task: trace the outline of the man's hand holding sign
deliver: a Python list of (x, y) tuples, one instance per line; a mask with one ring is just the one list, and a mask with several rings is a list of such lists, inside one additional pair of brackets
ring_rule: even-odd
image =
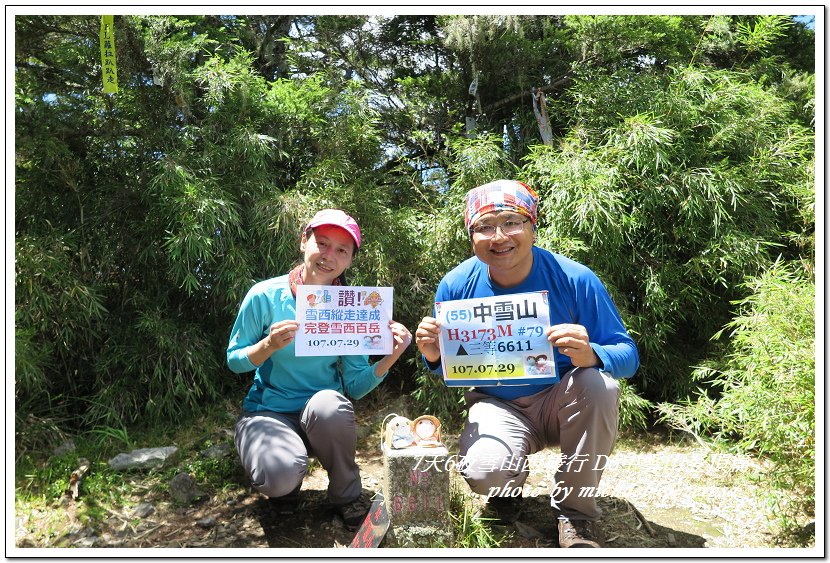
[(590, 344), (589, 336), (585, 327), (577, 324), (560, 324), (549, 327), (545, 332), (549, 341), (560, 353), (569, 357), (574, 367), (586, 368), (599, 366), (600, 361)]

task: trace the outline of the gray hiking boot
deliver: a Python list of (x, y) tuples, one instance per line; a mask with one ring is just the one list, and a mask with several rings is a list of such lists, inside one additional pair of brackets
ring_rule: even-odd
[(559, 544), (561, 548), (599, 548), (604, 546), (604, 534), (602, 529), (598, 522), (590, 521), (582, 519), (570, 519), (564, 516), (559, 516), (558, 521), (558, 530)]

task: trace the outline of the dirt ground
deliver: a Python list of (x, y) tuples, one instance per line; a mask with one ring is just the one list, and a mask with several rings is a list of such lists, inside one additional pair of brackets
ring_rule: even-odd
[[(768, 516), (751, 477), (761, 468), (748, 458), (711, 452), (698, 445), (670, 445), (658, 436), (620, 440), (607, 465), (597, 499), (604, 512), (603, 523), (608, 548), (753, 548), (774, 547)], [(218, 491), (209, 491), (206, 498), (188, 507), (174, 506), (168, 495), (139, 487), (134, 497), (135, 504), (114, 513), (102, 525), (92, 526), (78, 520), (70, 503), (61, 517), (52, 515), (52, 527), (60, 531), (47, 538), (33, 521), (22, 521), (18, 514), (16, 547), (199, 548), (345, 548), (354, 535), (346, 530), (326, 499), (327, 475), (318, 464), (303, 482), (300, 511), (289, 517), (272, 513), (265, 498), (241, 483)], [(551, 515), (549, 494), (560, 453), (552, 449), (530, 456), (531, 474), (525, 486), (520, 520), (509, 527), (490, 525), (494, 535), (501, 538), (502, 548), (556, 548), (555, 522)], [(377, 436), (371, 435), (361, 440), (358, 459), (365, 491), (380, 491), (383, 471)], [(152, 503), (156, 511), (144, 518), (136, 518), (132, 510), (141, 502)], [(483, 499), (468, 492), (471, 505), (481, 507)], [(455, 451), (452, 437), (444, 437), (450, 452)], [(462, 490), (469, 491), (457, 475)], [(24, 518), (38, 519), (37, 513)]]

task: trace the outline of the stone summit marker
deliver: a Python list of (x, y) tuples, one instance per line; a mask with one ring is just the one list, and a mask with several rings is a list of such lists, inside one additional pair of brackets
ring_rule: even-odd
[(445, 447), (409, 447), (395, 450), (383, 444), (382, 449), (384, 470), (383, 493), (391, 524), (384, 542), (384, 547), (451, 547), (453, 543), (452, 525), (449, 515), (450, 491), (450, 474), (445, 465), (450, 454)]

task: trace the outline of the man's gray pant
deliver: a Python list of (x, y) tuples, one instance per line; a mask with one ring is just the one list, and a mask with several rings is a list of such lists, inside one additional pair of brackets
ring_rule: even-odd
[[(550, 446), (561, 445), (560, 467), (549, 469), (556, 472), (551, 487), (553, 506), (560, 513), (571, 518), (595, 520), (602, 516), (595, 497), (604, 467), (615, 443), (618, 425), (620, 388), (616, 381), (593, 368), (576, 368), (565, 374), (557, 384), (537, 394), (512, 400), (503, 400), (475, 391), (466, 393), (469, 415), (460, 439), (461, 472), (474, 492), (479, 494), (509, 496), (510, 489), (523, 486), (529, 472), (526, 456)], [(566, 496), (567, 487), (573, 487)]]
[(340, 505), (353, 501), (361, 494), (361, 483), (359, 469), (355, 460), (356, 444), (356, 422), (352, 403), (341, 394), (332, 390), (322, 390), (312, 396), (301, 413), (243, 412), (236, 424), (234, 440), (243, 466), (255, 488), (268, 497), (281, 497), (299, 489), (308, 467), (308, 457), (316, 457), (327, 472), (329, 477), (328, 496), (332, 504)]

